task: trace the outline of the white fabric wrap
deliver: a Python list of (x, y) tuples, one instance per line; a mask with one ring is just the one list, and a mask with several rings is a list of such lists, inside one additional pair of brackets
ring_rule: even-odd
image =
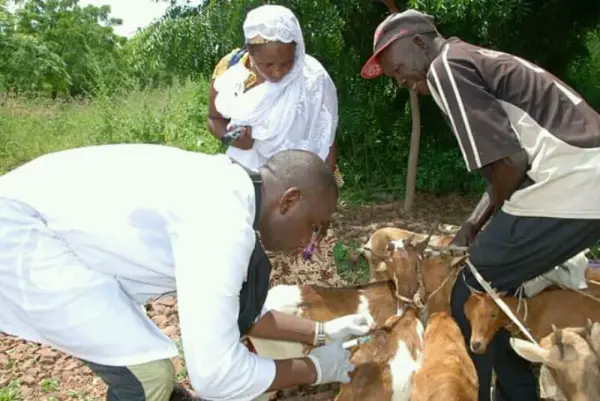
[(275, 5), (265, 5), (252, 10), (248, 14), (243, 26), (246, 41), (258, 35), (268, 40), (275, 40), (287, 43), (296, 42), (294, 65), (289, 73), (276, 83), (267, 81), (244, 93), (244, 83), (251, 72), (241, 62), (229, 68), (215, 80), (214, 87), (218, 93), (215, 99), (215, 107), (225, 117), (231, 120), (229, 125), (246, 125), (252, 128), (253, 147), (247, 151), (230, 146), (227, 154), (250, 169), (256, 169), (265, 163), (270, 156), (284, 149), (301, 149), (311, 151), (325, 160), (333, 143), (338, 122), (338, 105), (336, 89), (328, 73), (318, 61), (305, 53), (305, 46), (301, 28), (295, 15), (286, 7)]

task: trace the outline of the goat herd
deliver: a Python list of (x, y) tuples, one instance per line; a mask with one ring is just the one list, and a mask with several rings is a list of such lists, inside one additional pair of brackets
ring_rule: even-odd
[[(352, 348), (352, 361), (356, 366), (350, 383), (342, 384), (335, 400), (477, 401), (479, 388), (478, 378), (463, 337), (450, 312), (450, 295), (452, 287), (468, 256), (465, 252), (449, 245), (452, 236), (428, 236), (396, 228), (383, 228), (374, 232), (360, 251), (369, 263), (370, 283), (335, 288), (316, 285), (276, 285), (270, 289), (266, 302), (267, 308), (318, 320), (327, 320), (353, 313), (364, 313), (373, 325), (370, 341)], [(468, 347), (475, 354), (485, 352), (487, 345), (499, 329), (505, 328), (512, 333), (511, 345), (519, 355), (532, 362), (541, 364), (540, 389), (543, 398), (574, 401), (600, 400), (600, 300), (600, 273), (588, 266), (584, 274), (590, 286), (584, 292), (551, 286), (528, 298), (497, 294), (528, 329), (538, 344), (518, 338), (523, 334), (499, 307), (490, 294), (473, 290), (464, 310), (473, 330)], [(302, 356), (310, 351), (310, 347), (297, 343), (249, 338), (257, 354), (277, 359)]]

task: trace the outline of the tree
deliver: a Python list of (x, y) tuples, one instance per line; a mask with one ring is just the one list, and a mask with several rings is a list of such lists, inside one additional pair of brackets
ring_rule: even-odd
[(10, 83), (22, 89), (41, 89), (38, 84), (26, 85), (27, 77), (40, 77), (55, 98), (59, 92), (68, 91), (71, 96), (94, 92), (100, 87), (113, 84), (122, 79), (124, 63), (119, 58), (118, 51), (125, 42), (125, 38), (120, 37), (113, 32), (113, 26), (121, 24), (122, 20), (110, 18), (110, 6), (91, 6), (81, 7), (78, 0), (21, 0), (14, 16), (14, 31), (13, 38), (17, 38), (12, 47), (8, 46), (10, 58), (21, 62), (33, 64), (23, 68), (21, 72), (14, 70), (10, 73), (14, 78)]

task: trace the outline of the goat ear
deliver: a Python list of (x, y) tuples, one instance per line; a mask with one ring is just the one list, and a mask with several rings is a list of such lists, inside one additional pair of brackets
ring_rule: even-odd
[(517, 354), (530, 362), (535, 363), (546, 363), (550, 358), (550, 351), (535, 344), (528, 341), (512, 337), (514, 338), (510, 338), (510, 344)]
[(585, 326), (584, 326), (582, 331), (577, 333), (585, 337), (590, 338), (591, 338), (592, 334), (593, 326), (594, 325), (591, 319), (587, 317), (587, 321)]
[(554, 378), (548, 369), (548, 367), (542, 364), (540, 371), (539, 377), (540, 397), (541, 399), (560, 400), (567, 400), (563, 393), (561, 389), (557, 386)]
[(417, 252), (422, 255), (425, 251), (431, 239), (431, 231), (428, 236), (422, 241), (416, 244), (415, 247), (414, 247)]

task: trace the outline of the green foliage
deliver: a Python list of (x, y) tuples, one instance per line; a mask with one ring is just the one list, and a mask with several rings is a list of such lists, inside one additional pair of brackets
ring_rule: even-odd
[(0, 387), (0, 401), (19, 401), (23, 400), (18, 380), (13, 380), (8, 383), (2, 387)]
[(197, 150), (214, 154), (220, 150), (220, 144), (206, 129), (207, 96), (207, 82), (202, 82), (177, 84), (167, 89), (135, 91), (126, 95), (107, 97), (101, 97), (91, 101), (71, 102), (52, 102), (46, 99), (8, 99), (0, 109), (0, 175), (42, 154), (87, 145), (114, 143), (152, 143), (167, 144), (190, 150)]
[[(57, 148), (78, 126), (93, 123), (86, 138), (69, 139), (80, 144), (102, 141), (115, 142), (132, 139), (155, 143), (175, 140), (187, 147), (195, 147), (195, 137), (207, 138), (201, 146), (214, 151), (218, 146), (211, 136), (191, 135), (190, 131), (205, 132), (207, 92), (201, 82), (206, 82), (218, 60), (232, 49), (243, 44), (242, 23), (249, 10), (265, 3), (283, 4), (293, 10), (300, 20), (308, 52), (322, 62), (337, 85), (340, 104), (340, 123), (337, 137), (340, 168), (346, 182), (346, 190), (361, 198), (379, 192), (386, 192), (397, 198), (403, 195), (411, 129), (408, 94), (384, 77), (370, 81), (360, 78), (360, 69), (372, 52), (372, 36), (376, 26), (389, 13), (382, 3), (369, 0), (340, 1), (332, 0), (210, 0), (197, 7), (171, 5), (164, 17), (127, 40), (114, 34), (112, 27), (121, 22), (110, 18), (110, 7), (79, 6), (78, 0), (21, 0), (14, 16), (5, 10), (6, 0), (0, 0), (0, 54), (9, 56), (0, 58), (0, 89), (18, 94), (20, 99), (29, 94), (66, 98), (53, 104), (38, 100), (8, 102), (8, 110), (30, 106), (26, 120), (21, 113), (10, 117), (4, 109), (0, 120), (0, 152), (6, 152), (8, 142), (18, 157), (0, 160), (3, 168), (11, 168), (34, 153)], [(566, 0), (406, 0), (398, 3), (400, 7), (414, 7), (434, 15), (442, 35), (459, 37), (477, 44), (514, 53), (538, 63), (574, 86), (596, 107), (600, 107), (600, 65), (598, 23), (600, 3)], [(454, 136), (431, 98), (422, 98), (421, 102), (422, 136), (416, 190), (442, 194), (450, 192), (480, 192), (484, 181), (476, 174), (467, 173)], [(189, 90), (188, 79), (197, 82), (199, 90), (183, 107), (178, 98), (159, 99), (161, 93), (180, 93)], [(181, 125), (179, 111), (188, 119), (194, 116), (194, 125)], [(44, 143), (37, 132), (52, 132), (50, 143)], [(88, 99), (91, 107), (85, 107), (72, 96)], [(32, 133), (17, 135), (18, 141), (10, 135), (16, 131)], [(153, 95), (158, 97), (144, 105)]]
[(337, 273), (342, 279), (350, 283), (363, 283), (369, 281), (369, 268), (366, 260), (362, 257), (358, 258), (355, 264), (349, 262), (352, 257), (351, 254), (356, 252), (360, 244), (351, 241), (347, 244), (342, 243), (341, 241), (337, 241), (333, 248), (333, 254)]
[(122, 69), (125, 64), (119, 51), (126, 39), (114, 34), (112, 27), (121, 24), (120, 20), (109, 18), (110, 6), (80, 6), (78, 0), (28, 0), (19, 2), (20, 6), (13, 16), (3, 10), (0, 20), (3, 26), (0, 30), (0, 51), (7, 57), (0, 61), (0, 83), (4, 88), (17, 92), (49, 93), (53, 98), (60, 94), (74, 96), (78, 95), (93, 94), (100, 88), (119, 88), (128, 74)]

